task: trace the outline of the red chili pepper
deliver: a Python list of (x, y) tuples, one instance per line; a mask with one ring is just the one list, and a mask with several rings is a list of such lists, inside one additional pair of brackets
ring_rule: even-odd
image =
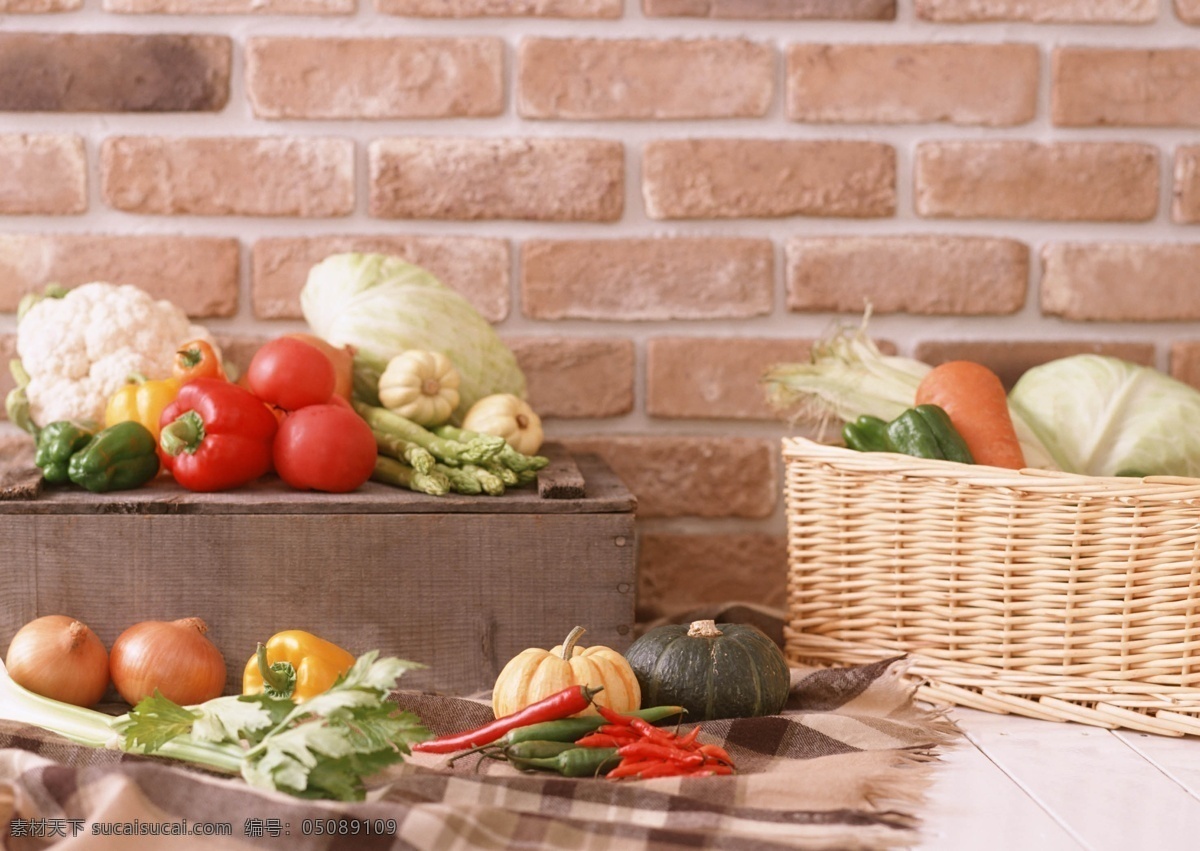
[(678, 739), (677, 743), (680, 747), (693, 748), (699, 732), (699, 726), (695, 726), (687, 733)]
[(641, 719), (635, 717), (630, 719), (630, 727), (643, 737), (662, 742), (670, 742), (675, 741), (677, 737), (672, 733), (649, 724)]
[(630, 742), (630, 740), (623, 737), (619, 738), (612, 735), (597, 732), (586, 735), (576, 741), (575, 744), (582, 747), (589, 747), (618, 748)]
[(729, 766), (733, 766), (733, 761), (729, 754), (722, 747), (712, 744), (705, 744), (700, 746), (698, 750), (703, 754)]
[(705, 761), (705, 756), (697, 752), (692, 752), (670, 746), (662, 745), (646, 741), (621, 746), (617, 752), (623, 757), (634, 759), (655, 759), (663, 761), (668, 761), (691, 767), (701, 767)]
[(276, 419), (252, 393), (228, 381), (212, 378), (198, 378), (183, 384), (175, 401), (165, 408), (160, 418), (161, 430), (160, 441), (163, 465), (172, 472), (178, 483), (189, 490), (206, 492), (230, 489), (246, 484), (262, 476), (271, 468), (273, 441), (277, 428)]
[(630, 727), (611, 724), (598, 727), (597, 732), (610, 735), (632, 741), (637, 740), (640, 738)]
[(659, 762), (641, 770), (638, 774), (639, 779), (649, 779), (665, 777), (676, 776), (686, 773), (687, 769), (677, 764), (670, 762)]
[(659, 760), (650, 759), (646, 760), (624, 760), (616, 767), (609, 772), (607, 778), (614, 779), (639, 775), (641, 771), (651, 766), (659, 764)]
[(513, 729), (531, 724), (562, 719), (582, 711), (590, 705), (593, 697), (602, 687), (593, 688), (577, 685), (573, 685), (516, 712), (495, 720), (476, 729), (419, 743), (413, 746), (411, 750), (430, 753), (449, 753), (492, 743)]
[(597, 704), (596, 708), (599, 714), (611, 723), (618, 726), (628, 727), (633, 719), (633, 716), (625, 716), (606, 706)]
[(723, 776), (732, 775), (733, 771), (732, 767), (722, 764), (710, 764), (684, 773), (682, 776), (700, 777), (713, 776)]

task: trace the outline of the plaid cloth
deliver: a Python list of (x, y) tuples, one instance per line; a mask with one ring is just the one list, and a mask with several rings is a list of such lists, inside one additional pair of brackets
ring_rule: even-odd
[[(793, 672), (793, 692), (784, 714), (769, 717), (705, 722), (700, 738), (724, 745), (740, 770), (734, 777), (632, 781), (563, 778), (552, 774), (521, 774), (500, 761), (467, 758), (447, 768), (445, 757), (419, 753), (375, 780), (367, 802), (351, 804), (310, 801), (251, 790), (244, 783), (162, 760), (78, 747), (32, 728), (0, 722), (0, 840), (7, 851), (147, 848), (166, 851), (317, 851), (393, 849), (686, 849), (880, 849), (912, 846), (920, 840), (913, 808), (919, 803), (936, 750), (952, 742), (958, 731), (946, 717), (913, 705), (914, 682), (904, 676), (906, 661), (895, 659), (853, 668)], [(415, 712), (439, 736), (491, 720), (490, 705), (477, 700), (400, 691), (396, 701)]]

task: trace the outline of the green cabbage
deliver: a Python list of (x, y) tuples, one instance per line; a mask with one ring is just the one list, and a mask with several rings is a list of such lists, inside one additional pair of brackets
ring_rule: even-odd
[(341, 253), (327, 257), (311, 269), (300, 295), (303, 316), (316, 334), (334, 345), (355, 347), (355, 394), (370, 404), (378, 404), (377, 381), (391, 358), (408, 349), (439, 351), (452, 362), (460, 374), (460, 403), (453, 416), (458, 421), (479, 398), (500, 392), (525, 397), (526, 381), (512, 351), (503, 343), (491, 325), (467, 301), (423, 269), (396, 257), (380, 254)]
[(1027, 370), (1009, 393), (1010, 407), (1022, 416), (1065, 471), (1100, 476), (1125, 475), (1173, 475), (1200, 478), (1200, 392), (1156, 370), (1112, 357), (1084, 354), (1058, 359)]

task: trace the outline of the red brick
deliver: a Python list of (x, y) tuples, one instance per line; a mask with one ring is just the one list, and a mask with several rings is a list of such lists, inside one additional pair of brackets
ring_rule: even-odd
[(352, 15), (356, 9), (358, 0), (200, 0), (103, 0), (104, 12), (130, 14), (230, 15)]
[(673, 219), (806, 216), (881, 217), (892, 216), (896, 206), (896, 157), (892, 146), (875, 142), (706, 138), (657, 140), (646, 143), (643, 155), (643, 194), (648, 215), (656, 219)]
[(312, 266), (331, 254), (350, 252), (391, 254), (426, 269), (465, 298), (490, 322), (502, 321), (510, 310), (510, 249), (506, 240), (480, 237), (442, 237), (394, 235), (347, 235), (341, 236), (263, 238), (253, 246), (251, 298), (255, 316), (260, 319), (294, 319), (302, 317), (298, 298)]
[(721, 19), (774, 19), (783, 20), (822, 19), (845, 20), (893, 20), (896, 14), (896, 0), (642, 0), (642, 7), (646, 17), (705, 17)]
[(1200, 49), (1126, 49), (1063, 47), (1054, 50), (1052, 60), (1052, 121), (1059, 126), (1081, 127), (1098, 126), (1177, 126), (1200, 127)]
[(1156, 356), (1154, 343), (1059, 340), (1038, 341), (1024, 340), (928, 340), (918, 343), (914, 350), (914, 358), (934, 366), (953, 360), (968, 360), (983, 364), (997, 373), (1005, 387), (1010, 389), (1027, 369), (1058, 359), (1079, 354), (1097, 354), (1115, 357), (1149, 366), (1154, 366)]
[(1186, 224), (1200, 223), (1200, 145), (1196, 146), (1180, 146), (1176, 151), (1174, 165), (1174, 197), (1172, 209), (1172, 217), (1175, 222)]
[(646, 412), (654, 417), (671, 418), (757, 420), (779, 420), (784, 416), (768, 405), (760, 379), (770, 366), (780, 363), (804, 361), (809, 357), (810, 341), (791, 338), (780, 339), (687, 337), (659, 337), (647, 341), (646, 370)]
[(680, 435), (608, 435), (593, 437), (557, 437), (573, 453), (594, 453), (601, 456), (638, 499), (638, 518), (695, 516), (708, 518), (725, 517), (760, 518), (770, 516), (774, 511), (780, 486), (777, 440), (730, 437), (699, 437)]
[(246, 92), (256, 117), (272, 119), (396, 119), (495, 116), (504, 109), (503, 42), (496, 38), (317, 38), (259, 37), (246, 40)]
[(237, 313), (239, 290), (239, 247), (237, 238), (164, 235), (105, 234), (0, 234), (0, 311), (15, 311), (22, 294), (40, 290), (50, 282), (70, 287), (94, 281), (136, 285), (155, 297), (170, 300), (192, 317), (232, 317)]
[(931, 21), (968, 23), (990, 21), (1025, 21), (1039, 23), (1147, 23), (1157, 19), (1158, 0), (913, 0), (917, 18)]
[(84, 213), (87, 208), (87, 165), (83, 139), (77, 135), (25, 134), (0, 135), (0, 215), (59, 215)]
[(278, 335), (274, 334), (262, 335), (223, 335), (213, 335), (221, 351), (222, 360), (231, 376), (240, 376), (245, 373), (254, 355), (261, 346)]
[(1174, 5), (1175, 12), (1179, 19), (1187, 23), (1194, 24), (1200, 24), (1200, 0), (1175, 0)]
[(0, 0), (0, 14), (41, 14), (79, 11), (83, 5), (82, 0)]
[(634, 393), (635, 346), (632, 340), (607, 338), (538, 337), (505, 338), (505, 342), (512, 349), (527, 380), (528, 389), (527, 402), (544, 418), (600, 418), (621, 416), (633, 411)]
[(623, 0), (375, 0), (375, 7), (380, 13), (415, 17), (448, 18), (498, 17), (530, 17), (596, 19), (613, 19), (621, 17)]
[(1170, 375), (1196, 389), (1200, 389), (1200, 340), (1179, 340), (1171, 343), (1170, 347), (1169, 365)]
[(999, 126), (1027, 123), (1035, 117), (1039, 68), (1039, 48), (1032, 44), (958, 44), (796, 44), (787, 50), (787, 108), (790, 119), (807, 122), (850, 123), (917, 123), (946, 122), (955, 124)]
[(379, 218), (417, 218), (466, 220), (505, 219), (548, 221), (617, 221), (622, 215), (624, 199), (624, 148), (618, 141), (570, 138), (419, 138), (380, 139), (370, 144), (370, 215)]
[(228, 99), (232, 41), (228, 36), (208, 35), (85, 33), (0, 33), (0, 110), (26, 112), (133, 112), (220, 111)]
[(176, 138), (148, 137), (108, 137), (101, 146), (101, 178), (105, 202), (118, 210), (147, 214), (162, 214), (327, 217), (350, 215), (354, 206), (354, 143), (347, 139), (300, 137), (235, 137)]
[(726, 604), (732, 601), (743, 601), (782, 609), (787, 606), (787, 536), (758, 533), (734, 534), (697, 534), (647, 533), (639, 537), (638, 621), (645, 621), (682, 612), (699, 606)]
[(595, 120), (620, 119), (681, 119), (762, 117), (773, 98), (774, 50), (768, 45), (737, 39), (652, 40), (648, 39), (562, 39), (532, 38), (522, 41), (518, 55), (518, 112), (522, 117)]
[(790, 310), (806, 312), (859, 312), (869, 303), (877, 314), (904, 312), (921, 315), (974, 315), (1015, 313), (1024, 306), (1028, 287), (1030, 262), (1028, 246), (1016, 240), (976, 237), (910, 235), (906, 236), (794, 238), (787, 243), (787, 305)]
[(1144, 221), (1155, 217), (1159, 198), (1159, 152), (1154, 145), (1111, 142), (1064, 142), (1049, 144), (1020, 141), (951, 141), (921, 143), (917, 149), (915, 172), (917, 214), (926, 217), (1022, 219), (1072, 221)]
[(1200, 288), (1195, 287), (1196, 271), (1200, 266), (1200, 244), (1140, 243), (1059, 243), (1046, 246), (1042, 252), (1044, 270), (1041, 287), (1041, 309), (1044, 314), (1082, 321), (1138, 322), (1143, 321), (1192, 321), (1200, 319)]
[(645, 320), (738, 318), (767, 314), (772, 310), (774, 281), (773, 247), (769, 240), (729, 238), (530, 241), (521, 250), (521, 295), (524, 314), (535, 319), (600, 319)]

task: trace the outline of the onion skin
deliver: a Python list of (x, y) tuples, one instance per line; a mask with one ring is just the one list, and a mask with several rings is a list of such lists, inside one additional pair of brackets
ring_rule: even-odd
[(14, 636), (8, 649), (5, 665), (14, 682), (39, 695), (81, 707), (92, 707), (102, 699), (109, 685), (109, 663), (107, 651), (95, 632), (81, 622), (64, 615), (49, 615), (34, 620), (22, 627)]
[(206, 637), (207, 625), (200, 618), (186, 618), (174, 621), (147, 621), (130, 626), (114, 642), (110, 655), (110, 669), (113, 683), (121, 697), (132, 706), (158, 691), (169, 700), (184, 706), (201, 703), (222, 695), (225, 683), (226, 667), (220, 650)]

